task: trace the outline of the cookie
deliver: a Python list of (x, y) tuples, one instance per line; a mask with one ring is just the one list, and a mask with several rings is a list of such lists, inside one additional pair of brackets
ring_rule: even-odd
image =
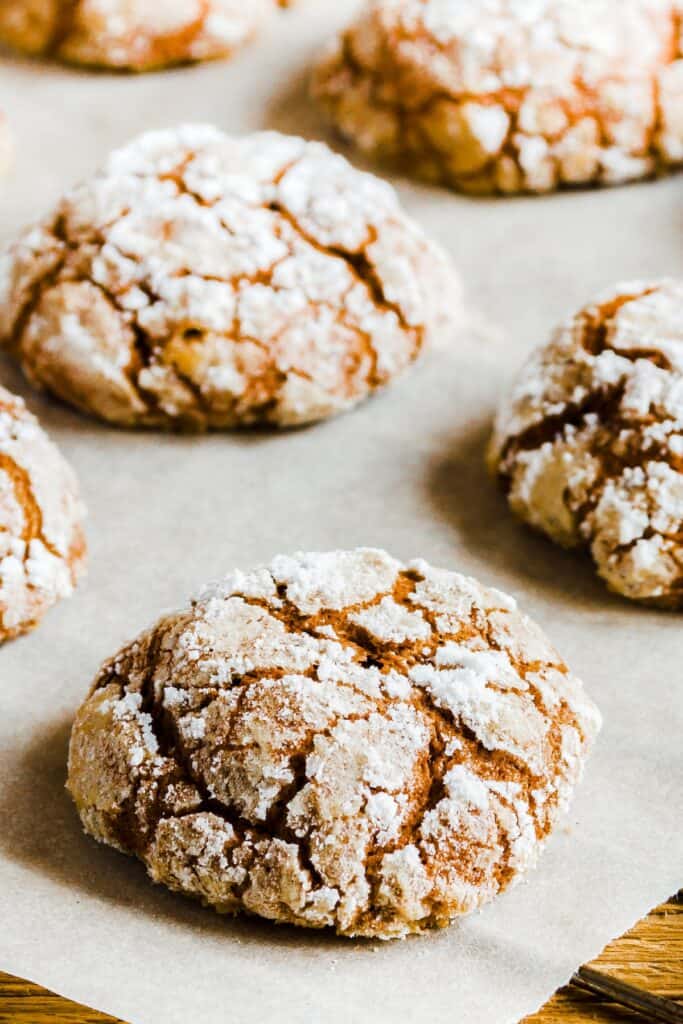
[(10, 0), (0, 0), (0, 41), (29, 54), (41, 54), (75, 64), (140, 72), (177, 64), (228, 56), (255, 33), (271, 4), (270, 0), (173, 0)]
[(679, 0), (475, 0), (459, 3), (442, 0), (379, 0), (364, 7), (358, 19), (328, 51), (314, 74), (313, 92), (341, 134), (372, 155), (397, 163), (412, 174), (472, 193), (544, 193), (562, 186), (610, 185), (650, 176), (683, 163), (683, 28)]
[(387, 939), (444, 925), (492, 899), (531, 867), (567, 803), (601, 723), (599, 713), (542, 632), (504, 595), (456, 573), (433, 568), (421, 560), (404, 565), (378, 549), (278, 556), (268, 568), (234, 573), (208, 588), (182, 612), (165, 617), (104, 665), (76, 717), (70, 744), (68, 785), (88, 834), (142, 860), (153, 880), (226, 913), (243, 912), (311, 928), (334, 927), (339, 934)]
[(325, 146), (273, 133), (231, 138), (208, 126), (186, 126), (177, 130), (146, 134), (112, 155), (99, 175), (67, 195), (40, 227), (30, 229), (11, 251), (0, 279), (0, 341), (17, 355), (30, 379), (76, 407), (117, 425), (199, 430), (258, 424), (302, 425), (344, 411), (387, 383), (414, 361), (440, 326), (456, 319), (460, 310), (460, 283), (446, 256), (403, 214), (393, 189), (376, 178), (359, 172)]
[(0, 387), (0, 644), (33, 628), (51, 606), (61, 598), (69, 596), (84, 568), (85, 542), (82, 523), (84, 514), (74, 473), (21, 400)]
[(490, 452), (491, 465), (507, 492), (511, 508), (522, 519), (563, 546), (588, 549), (599, 572), (612, 590), (631, 599), (669, 608), (683, 608), (683, 281), (669, 281), (622, 284), (599, 298), (558, 329), (550, 343), (532, 356), (500, 411)]

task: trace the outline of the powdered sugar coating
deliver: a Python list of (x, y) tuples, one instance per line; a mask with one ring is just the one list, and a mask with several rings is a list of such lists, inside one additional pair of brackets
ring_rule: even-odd
[(316, 70), (312, 91), (342, 134), (368, 153), (403, 164), (414, 174), (474, 193), (543, 193), (564, 185), (614, 184), (650, 175), (683, 162), (683, 10), (679, 0), (374, 0), (332, 46)]
[(0, 0), (0, 40), (20, 50), (34, 54), (45, 54), (71, 63), (124, 70), (143, 71), (175, 64), (227, 56), (251, 38), (272, 6), (271, 0), (165, 0), (8, 0)]
[(85, 543), (82, 526), (83, 510), (75, 477), (71, 469), (21, 400), (0, 387), (0, 643), (31, 629), (57, 600), (70, 595), (84, 565)]
[(187, 610), (165, 618), (105, 664), (75, 720), (70, 747), (69, 786), (87, 832), (100, 840), (141, 858), (154, 880), (227, 913), (246, 912), (309, 927), (333, 926), (340, 934), (390, 938), (440, 925), (485, 903), (532, 866), (572, 791), (600, 725), (599, 713), (539, 629), (506, 597), (456, 573), (433, 569), (421, 560), (404, 565), (378, 549), (276, 557), (270, 567), (231, 575), (206, 589)]
[(633, 599), (675, 608), (683, 607), (683, 282), (669, 281), (623, 283), (599, 298), (558, 329), (549, 345), (535, 352), (500, 411), (490, 452), (492, 466), (506, 486), (511, 507), (520, 517), (564, 546), (589, 548), (600, 574), (614, 591)]
[(29, 379), (83, 410), (120, 425), (213, 429), (260, 423), (286, 426), (311, 422), (346, 410), (405, 370), (444, 323), (453, 322), (460, 312), (460, 282), (445, 255), (405, 216), (391, 187), (359, 172), (325, 146), (274, 133), (230, 138), (212, 127), (198, 125), (144, 135), (112, 155), (100, 174), (68, 194), (44, 223), (28, 231), (10, 251), (0, 275), (0, 337), (21, 360)]

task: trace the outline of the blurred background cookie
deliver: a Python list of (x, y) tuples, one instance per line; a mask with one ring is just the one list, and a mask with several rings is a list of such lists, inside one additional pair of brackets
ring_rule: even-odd
[(368, 153), (400, 164), (407, 172), (472, 193), (542, 193), (563, 186), (614, 184), (648, 176), (683, 163), (683, 57), (681, 11), (676, 0), (476, 0), (454, 4), (441, 0), (378, 0), (363, 7), (361, 14), (329, 50), (314, 74), (313, 93), (342, 135)]
[(86, 66), (136, 71), (144, 71), (176, 64), (229, 56), (255, 33), (272, 5), (271, 0), (127, 0), (0, 0), (0, 41), (29, 54), (43, 55)]
[(234, 573), (210, 587), (184, 611), (165, 617), (104, 665), (75, 720), (70, 744), (68, 785), (87, 832), (100, 841), (140, 858), (155, 881), (226, 913), (243, 912), (311, 928), (334, 927), (339, 934), (390, 939), (444, 925), (494, 898), (532, 867), (571, 795), (600, 726), (600, 714), (541, 631), (505, 596), (456, 573), (433, 568), (421, 560), (404, 565), (377, 549), (278, 556), (269, 567)]
[(0, 341), (20, 360), (29, 379), (76, 407), (115, 424), (199, 430), (258, 424), (289, 426), (311, 422), (346, 410), (387, 383), (414, 361), (441, 328), (454, 326), (461, 314), (460, 282), (449, 260), (402, 211), (392, 187), (358, 170), (324, 146), (273, 133), (231, 138), (208, 126), (186, 126), (177, 130), (147, 134), (111, 156), (101, 173), (68, 194), (42, 224), (30, 230), (11, 248), (0, 283)]
[(512, 508), (523, 520), (564, 546), (589, 549), (599, 572), (613, 590), (629, 598), (669, 608), (683, 608), (683, 283), (679, 281), (622, 284), (587, 306), (556, 332), (551, 342), (532, 356), (500, 411), (490, 451), (491, 466), (505, 488)]
[(79, 496), (78, 484), (70, 467), (21, 400), (0, 387), (0, 644), (34, 627), (50, 607), (59, 599), (70, 595), (84, 568), (85, 556), (85, 540), (83, 530), (84, 511)]

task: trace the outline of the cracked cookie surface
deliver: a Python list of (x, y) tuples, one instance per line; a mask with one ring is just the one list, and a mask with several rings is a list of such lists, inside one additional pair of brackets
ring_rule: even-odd
[(629, 598), (671, 608), (683, 608), (683, 281), (625, 283), (606, 293), (558, 329), (550, 343), (533, 354), (500, 411), (490, 451), (491, 465), (506, 489), (511, 507), (518, 516), (565, 547), (587, 547), (609, 588)]
[(208, 126), (186, 126), (177, 130), (146, 134), (112, 155), (100, 174), (67, 195), (47, 220), (27, 232), (10, 250), (0, 271), (0, 341), (18, 356), (30, 380), (86, 412), (120, 425), (199, 430), (258, 424), (286, 426), (308, 423), (344, 411), (393, 379), (416, 359), (428, 341), (460, 315), (460, 281), (447, 258), (403, 212), (390, 186), (357, 170), (323, 145), (273, 133), (231, 138)]
[(0, 644), (33, 628), (49, 608), (61, 598), (70, 595), (85, 566), (85, 541), (82, 523), (84, 513), (76, 479), (70, 467), (21, 400), (0, 386)]
[(0, 0), (0, 40), (19, 50), (32, 54), (41, 54), (75, 64), (120, 70), (143, 71), (183, 63), (228, 56), (251, 38), (258, 28), (271, 5), (271, 0), (168, 0), (9, 0)]
[(313, 92), (341, 134), (369, 153), (397, 164), (418, 176), (475, 194), (544, 193), (563, 186), (607, 185), (647, 177), (683, 163), (683, 5), (676, 0), (378, 0), (368, 6), (326, 54), (314, 73)]
[(540, 630), (504, 595), (456, 573), (433, 568), (421, 560), (404, 565), (377, 549), (277, 557), (268, 568), (237, 572), (208, 587), (185, 611), (167, 616), (104, 665), (75, 720), (70, 747), (68, 785), (88, 834), (142, 860), (153, 880), (226, 913), (243, 912), (308, 927), (333, 927), (342, 935), (392, 938), (441, 926), (487, 902), (532, 866), (573, 789), (601, 723), (599, 713)]

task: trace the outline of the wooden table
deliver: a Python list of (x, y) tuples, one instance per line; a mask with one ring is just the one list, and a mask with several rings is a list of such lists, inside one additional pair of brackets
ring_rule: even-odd
[[(660, 995), (683, 1001), (683, 901), (672, 900), (656, 909), (625, 936), (611, 944), (592, 966)], [(116, 1024), (114, 1019), (65, 1000), (33, 984), (0, 973), (0, 1024)], [(645, 1019), (625, 1010), (620, 1010), (572, 988), (562, 990), (538, 1013), (526, 1019), (522, 1024), (576, 1024), (581, 1021), (597, 1024), (644, 1024)]]

